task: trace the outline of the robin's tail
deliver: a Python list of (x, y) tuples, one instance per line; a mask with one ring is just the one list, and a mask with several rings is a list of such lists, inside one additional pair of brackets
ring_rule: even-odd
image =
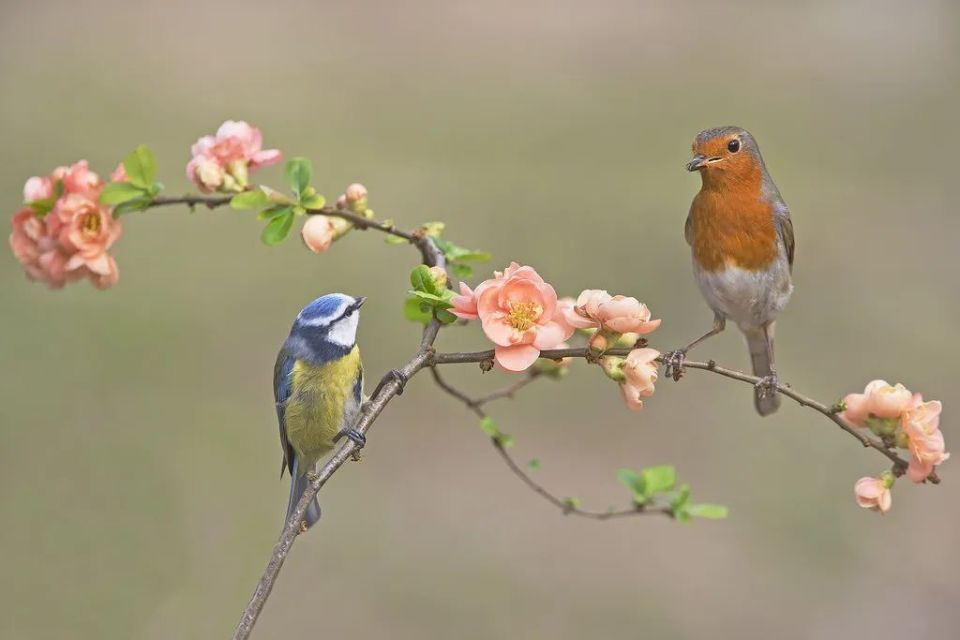
[[(300, 474), (299, 464), (299, 460), (295, 457), (291, 477), (291, 487), (286, 518), (288, 521), (293, 514), (300, 499), (303, 495), (309, 485), (309, 481), (305, 473)], [(315, 496), (304, 515), (303, 520), (309, 528), (319, 520), (321, 516), (321, 512), (319, 504)]]
[[(750, 353), (753, 371), (754, 375), (762, 378), (773, 373), (772, 365), (773, 359), (773, 341), (774, 323), (770, 323), (766, 330), (770, 340), (762, 329), (744, 331)], [(754, 401), (757, 412), (762, 416), (770, 415), (778, 410), (781, 401), (780, 396), (777, 392), (768, 392), (764, 395), (759, 388), (754, 390), (755, 396)]]

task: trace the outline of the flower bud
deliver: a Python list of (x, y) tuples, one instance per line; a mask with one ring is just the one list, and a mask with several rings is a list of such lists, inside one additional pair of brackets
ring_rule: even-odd
[(627, 379), (624, 373), (625, 359), (621, 357), (605, 356), (600, 359), (600, 365), (605, 374), (611, 379), (618, 382), (622, 382)]
[(323, 215), (309, 215), (302, 228), (301, 232), (304, 242), (309, 249), (316, 253), (321, 253), (328, 249), (334, 238), (336, 232), (330, 218)]
[(236, 160), (227, 164), (227, 174), (232, 176), (240, 190), (244, 189), (249, 183), (249, 179), (248, 166), (246, 160)]
[(448, 278), (446, 270), (438, 266), (431, 266), (428, 270), (437, 288), (441, 290), (447, 286)]

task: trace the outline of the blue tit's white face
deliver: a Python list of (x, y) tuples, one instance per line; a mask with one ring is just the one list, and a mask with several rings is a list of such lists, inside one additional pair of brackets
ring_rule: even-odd
[(345, 349), (352, 348), (355, 343), (359, 317), (359, 309), (366, 298), (355, 298), (345, 294), (335, 293), (325, 295), (313, 301), (302, 310), (298, 316), (291, 333), (306, 338), (313, 344), (324, 343)]

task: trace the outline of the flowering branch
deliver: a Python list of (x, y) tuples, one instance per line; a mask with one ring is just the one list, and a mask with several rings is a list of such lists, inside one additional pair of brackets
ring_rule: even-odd
[[(810, 408), (825, 416), (846, 432), (858, 440), (864, 447), (876, 450), (893, 462), (895, 476), (904, 475), (909, 463), (881, 441), (869, 437), (855, 430), (840, 415), (842, 411), (840, 403), (829, 406), (797, 391), (787, 384), (777, 384), (776, 391), (796, 401), (800, 406)], [(492, 363), (495, 355), (494, 350), (472, 352), (436, 353), (431, 357), (430, 366), (449, 364), (480, 363)], [(684, 368), (704, 370), (732, 379), (753, 385), (759, 383), (761, 378), (737, 370), (719, 366), (713, 360), (702, 362), (685, 360), (683, 364)], [(558, 360), (566, 358), (582, 358), (595, 361), (598, 355), (588, 347), (544, 350), (540, 354), (540, 358), (550, 360)], [(603, 356), (627, 356), (633, 349), (617, 347), (606, 351)], [(935, 471), (925, 478), (932, 484), (939, 484), (940, 480)], [(472, 409), (471, 400), (457, 396)], [(663, 364), (663, 357), (657, 357), (656, 361)]]

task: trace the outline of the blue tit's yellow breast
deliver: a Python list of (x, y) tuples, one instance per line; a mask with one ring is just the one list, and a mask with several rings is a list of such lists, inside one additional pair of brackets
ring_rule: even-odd
[(296, 361), (291, 372), (291, 393), (285, 408), (285, 424), (288, 441), (305, 463), (312, 465), (335, 446), (333, 440), (340, 430), (351, 425), (359, 410), (359, 405), (354, 398), (354, 387), (361, 372), (360, 350), (356, 346), (343, 358), (319, 365), (312, 365), (300, 360)]

